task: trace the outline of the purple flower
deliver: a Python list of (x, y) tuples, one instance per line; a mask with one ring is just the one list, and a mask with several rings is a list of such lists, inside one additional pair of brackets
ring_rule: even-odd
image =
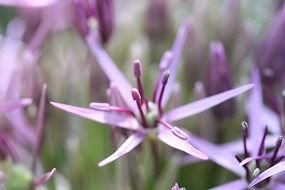
[(32, 100), (28, 98), (24, 98), (26, 99), (22, 99), (13, 101), (8, 101), (4, 103), (0, 103), (0, 115), (1, 115), (14, 110), (31, 104), (32, 102)]
[(12, 6), (31, 7), (41, 7), (48, 6), (56, 2), (58, 0), (0, 0), (0, 5)]
[(104, 45), (108, 40), (109, 40), (113, 31), (114, 19), (113, 0), (73, 0), (74, 10), (74, 14), (75, 14), (74, 18), (77, 28), (82, 34), (84, 36), (88, 35), (90, 31), (94, 28), (92, 27), (97, 27), (96, 24), (98, 24), (98, 30), (100, 35), (100, 39)]
[(186, 190), (186, 189), (182, 187), (182, 188), (179, 187), (177, 183), (175, 183), (175, 185), (170, 189), (173, 190)]
[[(242, 122), (243, 132), (243, 137), (241, 141), (237, 141), (221, 145), (215, 145), (207, 141), (193, 135), (189, 134), (189, 141), (195, 146), (208, 155), (210, 159), (219, 165), (231, 171), (242, 178), (214, 188), (216, 190), (231, 189), (243, 190), (254, 186), (257, 188), (268, 186), (273, 189), (285, 188), (285, 184), (276, 178), (270, 184), (268, 178), (285, 170), (284, 161), (284, 150), (280, 149), (283, 137), (279, 137), (275, 134), (280, 134), (280, 126), (278, 118), (272, 111), (265, 107), (262, 101), (261, 86), (258, 70), (254, 70), (252, 78), (255, 87), (251, 92), (250, 96), (247, 103), (247, 112), (249, 120), (249, 126), (246, 122)], [(267, 148), (273, 148), (274, 148), (272, 152), (266, 153)], [(274, 134), (269, 136), (269, 130)]]
[[(217, 41), (215, 41), (210, 44), (210, 57), (209, 55), (210, 63), (208, 69), (207, 81), (206, 85), (206, 89), (208, 96), (213, 95), (227, 90), (232, 89), (233, 86), (230, 71), (225, 52), (224, 48), (221, 42)], [(223, 119), (231, 116), (234, 112), (234, 100), (230, 100), (214, 108), (213, 109), (214, 116), (218, 119)]]
[(122, 145), (116, 152), (106, 159), (99, 163), (99, 167), (105, 165), (121, 157), (136, 147), (147, 137), (157, 138), (166, 144), (174, 148), (178, 149), (201, 159), (208, 159), (206, 155), (195, 148), (188, 142), (189, 138), (187, 134), (179, 128), (170, 124), (171, 123), (202, 112), (218, 104), (236, 96), (252, 88), (252, 84), (244, 86), (182, 106), (173, 109), (165, 113), (164, 109), (170, 97), (175, 81), (176, 75), (175, 75), (178, 65), (179, 60), (189, 28), (189, 23), (185, 23), (181, 27), (178, 32), (177, 36), (171, 51), (164, 54), (160, 63), (160, 71), (155, 84), (151, 100), (147, 99), (142, 86), (141, 77), (142, 72), (139, 60), (134, 62), (134, 73), (137, 83), (137, 88), (132, 88), (130, 84), (127, 80), (93, 36), (89, 35), (86, 39), (92, 52), (103, 70), (109, 78), (112, 84), (116, 86), (118, 94), (124, 102), (125, 106), (120, 107), (111, 105), (107, 103), (90, 103), (91, 109), (68, 105), (52, 102), (53, 105), (63, 110), (101, 123), (131, 130), (133, 133)]

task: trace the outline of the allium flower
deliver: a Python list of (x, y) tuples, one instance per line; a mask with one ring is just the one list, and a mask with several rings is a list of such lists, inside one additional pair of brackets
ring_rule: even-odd
[(177, 183), (175, 183), (175, 185), (170, 189), (173, 190), (185, 190), (187, 189), (183, 187), (181, 188), (179, 187)]
[[(1, 182), (4, 182), (6, 189), (28, 189), (32, 187), (32, 189), (36, 189), (44, 184), (53, 176), (55, 172), (55, 168), (49, 172), (38, 178), (36, 177), (38, 161), (43, 138), (44, 125), (43, 120), (44, 112), (46, 97), (46, 85), (44, 85), (42, 92), (38, 114), (36, 124), (36, 128), (34, 132), (33, 137), (35, 137), (35, 143), (32, 148), (32, 153), (28, 153), (27, 148), (22, 144), (16, 141), (18, 140), (12, 137), (16, 134), (11, 134), (10, 134), (1, 129), (0, 132), (0, 153), (4, 160), (9, 161), (11, 158), (12, 163), (8, 165), (7, 171), (3, 175)], [(30, 162), (25, 158), (28, 154), (32, 154), (32, 164), (31, 168), (25, 166), (26, 162)], [(15, 120), (20, 119), (15, 117)], [(19, 131), (14, 131), (16, 133)]]
[[(227, 90), (232, 89), (233, 86), (231, 77), (230, 70), (227, 60), (224, 48), (221, 42), (217, 41), (215, 41), (210, 44), (210, 54), (209, 59), (210, 63), (208, 68), (207, 81), (205, 88), (206, 86), (207, 95), (213, 95)], [(230, 116), (234, 113), (234, 100), (230, 100), (214, 108), (213, 109), (214, 116), (218, 119), (223, 119)]]
[[(254, 69), (253, 76), (253, 82), (255, 86), (254, 90), (252, 90), (247, 104), (247, 111), (249, 119), (249, 125), (245, 122), (242, 123), (243, 131), (243, 137), (241, 141), (236, 142), (223, 145), (215, 145), (205, 140), (190, 134), (189, 141), (209, 156), (210, 160), (211, 160), (241, 177), (242, 178), (214, 188), (215, 190), (232, 189), (241, 190), (253, 187), (259, 188), (268, 187), (274, 189), (284, 188), (285, 186), (281, 181), (275, 178), (271, 183), (266, 179), (285, 170), (284, 163), (284, 151), (280, 150), (282, 142), (282, 137), (278, 137), (277, 135), (269, 135), (269, 131), (272, 131), (273, 133), (280, 134), (280, 126), (277, 116), (271, 111), (263, 105), (261, 93), (261, 85), (258, 71)], [(265, 153), (266, 149), (271, 147), (275, 147), (273, 151), (269, 153)], [(236, 154), (242, 154), (245, 159), (244, 160), (239, 155), (233, 156)], [(258, 183), (263, 181), (263, 183), (256, 185)], [(268, 124), (269, 127), (264, 127)]]
[(13, 6), (31, 7), (41, 7), (48, 6), (56, 2), (58, 0), (0, 0), (0, 5)]
[(109, 39), (111, 36), (113, 30), (114, 20), (113, 0), (73, 0), (75, 19), (75, 26), (76, 24), (78, 30), (85, 36), (89, 34), (90, 30), (97, 26), (100, 34), (100, 39), (102, 43), (106, 43)]
[(127, 80), (93, 36), (87, 37), (87, 42), (103, 70), (118, 90), (119, 95), (123, 100), (126, 105), (125, 107), (119, 107), (111, 105), (107, 103), (90, 103), (91, 109), (79, 107), (52, 102), (53, 105), (63, 110), (101, 123), (131, 130), (133, 133), (122, 145), (116, 152), (106, 159), (99, 163), (99, 167), (105, 165), (121, 157), (139, 145), (146, 137), (157, 138), (171, 147), (178, 149), (201, 159), (208, 159), (206, 155), (195, 148), (188, 142), (189, 139), (187, 134), (179, 128), (170, 124), (171, 123), (199, 113), (208, 109), (218, 104), (236, 96), (250, 89), (253, 85), (247, 85), (213, 96), (179, 107), (165, 113), (165, 106), (170, 97), (175, 81), (175, 74), (177, 69), (178, 63), (189, 28), (189, 23), (185, 23), (179, 30), (175, 41), (171, 51), (164, 54), (160, 64), (160, 72), (154, 88), (151, 100), (147, 99), (144, 92), (141, 79), (142, 69), (139, 61), (134, 61), (134, 73), (137, 83), (137, 88), (132, 88), (130, 84)]

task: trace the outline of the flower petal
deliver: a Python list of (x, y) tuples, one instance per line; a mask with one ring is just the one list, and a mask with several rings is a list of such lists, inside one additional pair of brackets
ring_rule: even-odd
[(139, 127), (138, 123), (135, 118), (122, 114), (115, 113), (96, 110), (85, 108), (74, 106), (59, 103), (53, 102), (51, 102), (51, 104), (58, 108), (82, 117), (92, 120), (105, 124), (107, 124), (124, 128), (132, 130), (136, 130), (140, 128)]
[(158, 132), (157, 136), (161, 141), (170, 146), (174, 148), (178, 149), (196, 157), (201, 159), (206, 160), (208, 159), (208, 156), (203, 153), (197, 149), (192, 146), (187, 140), (188, 139), (184, 140), (178, 137), (171, 132), (171, 130), (163, 126), (160, 126)]
[(107, 158), (102, 161), (97, 165), (100, 167), (101, 167), (117, 159), (118, 159), (126, 154), (132, 150), (142, 142), (145, 137), (145, 135), (141, 133), (136, 133), (132, 135), (121, 145), (121, 147), (119, 149)]
[(226, 183), (222, 185), (209, 189), (212, 190), (227, 190), (231, 189), (236, 190), (243, 190), (247, 188), (247, 182), (246, 184), (245, 180), (241, 179), (237, 180), (235, 180), (228, 183)]
[(56, 2), (58, 0), (0, 0), (0, 5), (12, 6), (16, 6), (31, 7), (41, 7), (48, 6)]
[(12, 111), (18, 108), (20, 108), (31, 104), (32, 103), (32, 99), (26, 98), (24, 99), (14, 101), (10, 101), (0, 105), (0, 114)]
[(177, 70), (178, 65), (183, 49), (191, 24), (190, 25), (189, 21), (186, 21), (179, 29), (177, 33), (176, 38), (171, 50), (172, 54), (170, 61), (166, 69), (164, 70), (167, 70), (167, 68), (170, 72), (170, 76), (167, 83), (164, 93), (162, 101), (162, 105), (165, 106), (168, 101), (175, 83)]
[(233, 155), (232, 152), (228, 152), (220, 148), (220, 146), (215, 145), (203, 139), (193, 135), (194, 134), (189, 134), (189, 140), (191, 143), (202, 151), (209, 156), (210, 160), (211, 160), (217, 164), (227, 169), (240, 176), (242, 176), (244, 175), (244, 171), (242, 167), (239, 166), (237, 161), (234, 157), (234, 153)]
[(117, 66), (102, 47), (100, 45), (96, 40), (93, 35), (89, 35), (86, 39), (93, 54), (96, 59), (97, 59), (98, 63), (109, 79), (113, 83), (117, 84), (117, 87), (121, 94), (124, 100), (133, 111), (137, 110), (135, 103), (132, 98), (131, 93), (131, 89), (132, 89), (131, 85), (128, 81), (125, 76), (119, 69)]
[(285, 171), (285, 161), (283, 161), (271, 167), (263, 172), (259, 175), (249, 184), (249, 188), (250, 188), (262, 181), (272, 176), (282, 172)]
[(36, 187), (41, 186), (47, 183), (50, 179), (55, 173), (56, 172), (56, 168), (53, 168), (52, 170), (41, 177), (35, 180), (34, 182), (34, 186)]
[(197, 114), (206, 110), (223, 102), (240, 94), (250, 89), (255, 85), (251, 84), (247, 84), (249, 85), (244, 85), (240, 87), (212, 96), (194, 102), (174, 109), (171, 111), (165, 114), (164, 118), (165, 117), (167, 121), (171, 121), (171, 122), (180, 120), (187, 117)]

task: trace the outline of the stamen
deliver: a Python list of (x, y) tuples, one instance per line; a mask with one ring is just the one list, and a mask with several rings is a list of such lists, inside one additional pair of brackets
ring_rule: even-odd
[[(266, 125), (264, 132), (260, 145), (258, 153), (258, 156), (261, 156), (262, 155), (264, 151), (264, 147), (265, 139), (268, 133), (268, 128)], [(259, 169), (259, 160), (256, 160), (256, 165)]]
[(284, 159), (285, 157), (285, 155), (280, 156), (278, 159), (276, 159), (273, 164), (274, 165), (278, 163)]
[(152, 102), (154, 102), (155, 103), (157, 98), (157, 94), (159, 89), (160, 79), (162, 78), (163, 74), (163, 73), (168, 67), (173, 55), (172, 52), (168, 51), (164, 53), (160, 63), (159, 69), (160, 68), (159, 80), (157, 80), (153, 91)]
[(147, 128), (147, 124), (146, 121), (142, 108), (142, 106), (141, 102), (142, 102), (141, 96), (138, 90), (139, 89), (133, 88), (131, 91), (132, 97), (134, 101), (136, 101), (138, 109), (139, 110), (142, 122), (142, 126), (145, 128)]
[(247, 144), (248, 132), (248, 126), (247, 122), (243, 121), (241, 124), (243, 129), (243, 139), (244, 153), (245, 158), (247, 158), (249, 155), (247, 148)]
[(177, 127), (173, 127), (171, 130), (172, 133), (179, 138), (183, 140), (187, 140), (188, 138), (188, 137), (187, 133), (186, 133), (179, 128)]
[[(143, 100), (144, 100), (144, 96), (142, 84), (141, 80), (140, 76), (141, 78), (141, 72), (142, 74), (141, 70), (142, 71), (140, 62), (139, 60), (135, 60), (134, 63), (134, 74), (136, 78), (137, 82), (137, 87), (140, 94)], [(142, 100), (141, 105), (143, 102)]]
[[(246, 179), (249, 183), (250, 179), (250, 172), (247, 164), (245, 164), (242, 166), (246, 171)], [(235, 155), (236, 160), (240, 163), (242, 162), (242, 159), (237, 155)]]
[(114, 106), (112, 106), (107, 103), (101, 103), (93, 102), (89, 104), (89, 108), (90, 107), (93, 109), (101, 111), (105, 111), (109, 112), (107, 111), (113, 112), (124, 113), (134, 116), (134, 113), (130, 110), (126, 108)]
[(253, 171), (253, 176), (254, 178), (258, 177), (259, 173), (260, 175), (260, 170), (261, 169), (257, 168)]
[(274, 164), (275, 158), (276, 160), (277, 155), (282, 143), (283, 137), (281, 136), (279, 136), (276, 142), (276, 145), (274, 150), (273, 155), (270, 162), (271, 162), (271, 166), (275, 165)]
[(168, 81), (170, 75), (170, 71), (168, 70), (167, 70), (163, 73), (162, 82), (161, 80), (162, 84), (162, 88), (159, 96), (158, 105), (160, 115), (161, 115), (163, 114), (162, 109), (162, 104), (161, 106), (162, 100), (162, 98), (164, 93), (165, 87)]

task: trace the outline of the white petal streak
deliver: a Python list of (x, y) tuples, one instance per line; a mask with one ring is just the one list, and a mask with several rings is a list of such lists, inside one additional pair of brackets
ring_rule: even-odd
[(119, 149), (107, 158), (102, 161), (97, 165), (100, 167), (101, 167), (117, 159), (118, 159), (126, 154), (132, 150), (142, 142), (145, 137), (145, 135), (139, 132), (132, 135), (123, 143)]

